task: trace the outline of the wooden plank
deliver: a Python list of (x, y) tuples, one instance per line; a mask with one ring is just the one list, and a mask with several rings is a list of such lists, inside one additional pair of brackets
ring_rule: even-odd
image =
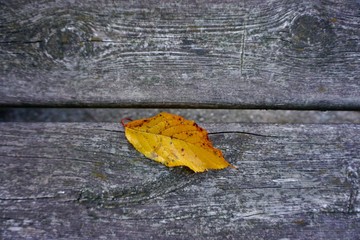
[(0, 232), (3, 239), (25, 238), (46, 239), (71, 238), (90, 239), (108, 238), (157, 239), (161, 238), (182, 239), (222, 239), (226, 238), (241, 239), (355, 239), (360, 233), (360, 198), (359, 194), (360, 158), (360, 126), (352, 124), (318, 125), (230, 124), (204, 124), (215, 146), (221, 149), (229, 162), (238, 166), (238, 170), (231, 169), (195, 174), (184, 168), (168, 168), (143, 157), (128, 144), (119, 124), (103, 123), (0, 123), (1, 138), (0, 143)]
[[(197, 122), (220, 123), (240, 122), (245, 123), (259, 123), (304, 124), (315, 123), (322, 124), (349, 123), (360, 124), (360, 111), (308, 111), (286, 110), (258, 110), (236, 109), (166, 109), (166, 111), (175, 114), (191, 119)], [(165, 109), (139, 108), (2, 108), (0, 111), (0, 122), (113, 122), (119, 122), (121, 118), (128, 118), (137, 119), (154, 116)]]
[(26, 2), (15, 0), (1, 3), (0, 16), (1, 31), (0, 36), (0, 104), (4, 106), (34, 105), (39, 106), (105, 106), (198, 107), (318, 109), (360, 109), (360, 50), (360, 9), (358, 1), (350, 0), (340, 4), (335, 1), (231, 1), (145, 1), (79, 1), (73, 2), (47, 0)]

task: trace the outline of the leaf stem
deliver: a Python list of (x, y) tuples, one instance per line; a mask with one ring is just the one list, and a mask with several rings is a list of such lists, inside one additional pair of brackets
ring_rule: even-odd
[(121, 118), (121, 123), (124, 128), (125, 126), (125, 121), (132, 121), (132, 119), (130, 118), (123, 118), (122, 120)]

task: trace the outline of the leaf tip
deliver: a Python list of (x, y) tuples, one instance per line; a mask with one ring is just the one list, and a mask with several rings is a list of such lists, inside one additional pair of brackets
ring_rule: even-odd
[(236, 170), (238, 170), (238, 167), (234, 165), (230, 164), (229, 165), (230, 167)]

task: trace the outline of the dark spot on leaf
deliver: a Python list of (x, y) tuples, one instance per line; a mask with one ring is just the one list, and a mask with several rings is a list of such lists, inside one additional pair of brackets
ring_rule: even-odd
[(182, 153), (184, 150), (182, 147), (181, 149)]

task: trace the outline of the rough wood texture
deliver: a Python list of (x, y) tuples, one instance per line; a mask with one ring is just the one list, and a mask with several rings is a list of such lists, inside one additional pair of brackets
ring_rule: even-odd
[(93, 239), (117, 239), (121, 238), (143, 239), (158, 238), (179, 239), (286, 239), (356, 239), (360, 234), (360, 198), (359, 194), (360, 158), (360, 125), (303, 125), (235, 124), (207, 124), (203, 126), (211, 132), (210, 136), (216, 146), (223, 150), (227, 160), (240, 168), (196, 174), (182, 168), (169, 169), (141, 156), (127, 143), (119, 124), (82, 123), (0, 123), (1, 138), (0, 143), (0, 230), (2, 239), (16, 239), (22, 237), (38, 239), (70, 238)]
[[(346, 123), (360, 124), (360, 111), (308, 111), (286, 110), (257, 110), (235, 109), (171, 109), (167, 108), (166, 111), (175, 114), (180, 115), (186, 118), (191, 119), (197, 122), (216, 123), (229, 123), (233, 122), (250, 123), (269, 123), (292, 124), (323, 124)], [(118, 122), (122, 118), (126, 118), (139, 119), (154, 116), (165, 109), (141, 108), (63, 108), (0, 108), (0, 122), (113, 122)]]
[(360, 2), (355, 0), (341, 1), (265, 1), (261, 0), (251, 1), (167, 1), (24, 1), (14, 0), (0, 2), (0, 62), (1, 66), (0, 83), (0, 104), (16, 106), (22, 105), (67, 106), (160, 106), (264, 108), (360, 109), (360, 37)]

